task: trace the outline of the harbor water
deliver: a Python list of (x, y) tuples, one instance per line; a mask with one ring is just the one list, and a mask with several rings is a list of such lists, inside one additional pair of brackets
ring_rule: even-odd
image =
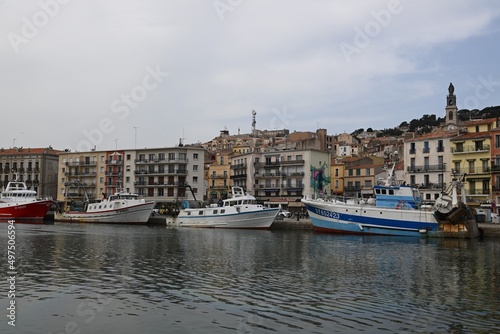
[[(317, 234), (307, 230), (282, 230), (264, 231), (176, 228), (161, 226), (136, 226), (80, 224), (15, 224), (15, 268), (9, 268), (7, 249), (9, 241), (7, 224), (2, 223), (0, 236), (3, 258), (0, 303), (2, 311), (1, 333), (272, 333), (500, 333), (500, 239), (468, 240), (431, 240), (402, 237), (376, 237)], [(9, 324), (9, 304), (15, 301), (15, 322)], [(15, 297), (8, 294), (13, 285), (11, 269), (15, 269)]]

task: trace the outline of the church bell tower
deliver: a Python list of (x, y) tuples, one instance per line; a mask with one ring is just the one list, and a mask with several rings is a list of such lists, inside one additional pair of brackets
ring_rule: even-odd
[(447, 125), (451, 124), (456, 126), (458, 123), (458, 109), (456, 103), (456, 97), (454, 93), (454, 87), (452, 83), (451, 82), (448, 89), (449, 93), (446, 98), (446, 109), (445, 107), (446, 115), (446, 125)]

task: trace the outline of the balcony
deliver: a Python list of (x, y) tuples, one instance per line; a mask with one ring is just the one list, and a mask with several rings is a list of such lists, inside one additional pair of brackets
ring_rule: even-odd
[(231, 174), (230, 179), (240, 179), (247, 178), (247, 174), (245, 173), (243, 174), (232, 175)]
[(305, 161), (306, 160), (283, 160), (282, 162), (281, 160), (281, 165), (304, 165)]
[(472, 195), (470, 196), (477, 195), (489, 195), (490, 193), (490, 189), (470, 189), (466, 191), (467, 195)]
[(466, 169), (467, 173), (470, 174), (489, 174), (490, 172), (490, 168), (488, 167), (484, 168), (474, 168)]
[[(415, 185), (420, 189), (433, 190), (441, 190), (447, 187), (444, 185), (440, 183), (432, 183), (428, 182), (430, 183), (423, 183), (419, 185)], [(414, 185), (413, 185), (411, 186), (416, 186)]]
[(485, 152), (489, 152), (490, 150), (490, 145), (472, 146), (455, 147), (452, 147), (451, 150), (452, 154), (463, 154), (472, 153)]
[(245, 169), (247, 168), (247, 164), (233, 164), (229, 167), (234, 170), (235, 169)]
[(437, 164), (433, 165), (419, 165), (409, 166), (407, 167), (407, 171), (412, 173), (425, 172), (444, 172), (445, 170), (445, 164)]
[(424, 147), (422, 151), (424, 153), (430, 153), (430, 148), (428, 147)]

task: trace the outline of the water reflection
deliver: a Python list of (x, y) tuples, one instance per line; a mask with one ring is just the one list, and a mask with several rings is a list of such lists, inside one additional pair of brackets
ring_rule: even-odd
[[(317, 332), (411, 332), (490, 331), (500, 326), (499, 304), (500, 300), (499, 262), (496, 258), (500, 245), (498, 241), (431, 240), (407, 238), (326, 235), (303, 231), (249, 231), (206, 229), (176, 229), (160, 227), (63, 224), (50, 225), (23, 225), (18, 227), (18, 279), (20, 323), (24, 325), (25, 333), (62, 332), (68, 323), (85, 332), (119, 331), (125, 333), (166, 331), (179, 333), (206, 332)], [(0, 238), (3, 245), (7, 239), (4, 232)]]

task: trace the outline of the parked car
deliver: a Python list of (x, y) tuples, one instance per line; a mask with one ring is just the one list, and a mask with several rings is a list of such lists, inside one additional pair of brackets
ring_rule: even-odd
[(291, 218), (291, 213), (288, 211), (284, 210), (280, 210), (278, 214), (279, 215), (284, 218)]

